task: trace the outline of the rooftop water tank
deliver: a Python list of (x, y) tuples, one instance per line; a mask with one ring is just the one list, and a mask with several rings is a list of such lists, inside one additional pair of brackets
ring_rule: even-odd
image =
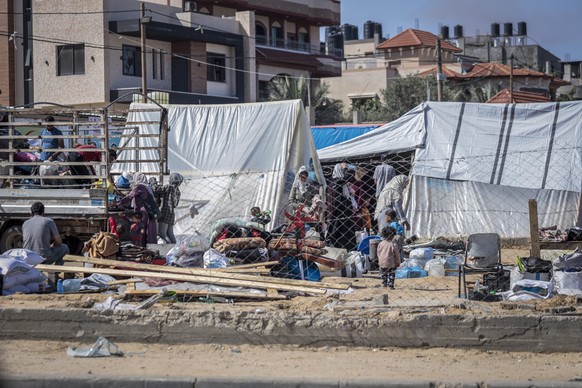
[(518, 22), (518, 36), (527, 36), (527, 26), (526, 22), (521, 21), (523, 22)]
[(359, 35), (358, 31), (358, 27), (354, 25), (345, 23), (341, 27), (341, 29), (343, 36), (344, 41), (357, 40), (358, 40), (358, 35)]
[(372, 39), (374, 38), (374, 34), (378, 34), (381, 38), (382, 36), (382, 25), (379, 23), (368, 20), (364, 24), (364, 39)]
[(454, 37), (455, 39), (462, 38), (463, 36), (463, 26), (461, 25), (455, 25), (454, 28)]
[(447, 26), (441, 26), (441, 39), (446, 40), (450, 39), (449, 38), (449, 27)]
[(500, 24), (498, 23), (492, 23), (491, 26), (491, 37), (499, 37), (500, 35)]
[(513, 25), (511, 22), (508, 22), (504, 23), (504, 36), (513, 36)]

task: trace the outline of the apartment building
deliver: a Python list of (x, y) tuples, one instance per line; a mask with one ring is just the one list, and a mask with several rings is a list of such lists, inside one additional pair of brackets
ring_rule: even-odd
[[(346, 110), (363, 102), (368, 99), (380, 98), (382, 90), (387, 88), (393, 79), (403, 77), (430, 69), (436, 62), (436, 52), (435, 45), (438, 37), (430, 32), (413, 29), (408, 29), (388, 40), (381, 41), (381, 37), (377, 34), (371, 39), (349, 40), (343, 44), (345, 60), (342, 65), (342, 78), (327, 78), (323, 81), (330, 85), (329, 92), (329, 98), (342, 100)], [(441, 55), (443, 63), (458, 64), (460, 72), (460, 64), (454, 56), (462, 50), (444, 40), (441, 44)]]
[(278, 75), (304, 76), (311, 78), (341, 75), (340, 58), (325, 54), (319, 42), (319, 28), (340, 23), (340, 0), (284, 0), (272, 1), (250, 0), (199, 1), (181, 0), (144, 0), (144, 18), (139, 10), (142, 2), (134, 0), (121, 1), (111, 0), (90, 1), (82, 0), (6, 0), (0, 3), (0, 33), (7, 39), (0, 39), (0, 105), (14, 105), (47, 102), (79, 106), (99, 106), (142, 89), (142, 57), (141, 26), (145, 31), (145, 78), (148, 91), (170, 103), (236, 103), (258, 101), (268, 81)]

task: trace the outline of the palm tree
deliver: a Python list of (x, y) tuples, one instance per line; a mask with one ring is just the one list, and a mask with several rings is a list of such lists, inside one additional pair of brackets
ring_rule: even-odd
[(308, 96), (308, 87), (306, 79), (302, 76), (298, 78), (292, 77), (286, 75), (284, 76), (278, 76), (273, 78), (267, 85), (267, 89), (270, 101), (278, 101), (283, 100), (302, 99), (304, 106), (307, 106)]
[(298, 99), (302, 100), (304, 107), (308, 106), (308, 99), (311, 98), (311, 105), (315, 110), (315, 121), (317, 125), (322, 124), (329, 124), (341, 121), (342, 104), (342, 100), (333, 100), (326, 97), (329, 92), (329, 85), (324, 83), (317, 86), (311, 90), (308, 89), (309, 80), (303, 77), (293, 77), (285, 75), (274, 77), (267, 85), (267, 89), (270, 101), (274, 101)]

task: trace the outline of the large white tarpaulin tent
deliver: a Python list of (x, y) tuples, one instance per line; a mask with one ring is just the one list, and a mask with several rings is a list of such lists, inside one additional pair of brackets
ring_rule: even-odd
[[(281, 216), (288, 200), (289, 191), (299, 167), (312, 165), (315, 173), (321, 182), (322, 173), (306, 114), (300, 100), (276, 102), (223, 105), (166, 105), (170, 131), (168, 135), (168, 167), (170, 171), (181, 173), (186, 179), (180, 188), (182, 193), (181, 202), (184, 206), (195, 201), (209, 201), (194, 218), (187, 217), (175, 226), (176, 233), (190, 233), (195, 230), (207, 235), (214, 223), (223, 220), (249, 217), (251, 206), (257, 206), (271, 210), (276, 218)], [(157, 133), (160, 128), (156, 125), (144, 125), (138, 123), (159, 118), (161, 110), (154, 104), (132, 104), (127, 121), (128, 127), (138, 126), (140, 134)], [(115, 171), (132, 171), (132, 163), (121, 163), (115, 165)], [(151, 163), (141, 167), (143, 173), (158, 171), (158, 164)], [(140, 159), (151, 159), (155, 150), (141, 150)], [(157, 146), (157, 138), (140, 139), (143, 145)], [(132, 151), (122, 151), (119, 160), (133, 160)], [(176, 216), (180, 218), (187, 210), (181, 207)], [(129, 146), (138, 140), (132, 139)]]
[(411, 171), (411, 182), (408, 193), (407, 212), (415, 233), (424, 237), (435, 237), (439, 235), (464, 235), (481, 232), (496, 232), (505, 237), (529, 237), (529, 220), (528, 199), (536, 199), (538, 203), (539, 222), (541, 226), (557, 225), (561, 229), (572, 227), (579, 221), (582, 186), (582, 102), (526, 104), (487, 104), (436, 102), (429, 102), (420, 105), (399, 119), (364, 135), (319, 151), (321, 162), (345, 159), (357, 159), (369, 154), (388, 153), (416, 149)]

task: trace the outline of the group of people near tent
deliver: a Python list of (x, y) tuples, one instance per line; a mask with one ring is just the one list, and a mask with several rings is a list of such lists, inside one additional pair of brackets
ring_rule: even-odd
[(351, 250), (356, 248), (356, 232), (363, 230), (369, 233), (375, 232), (380, 233), (388, 224), (386, 215), (394, 211), (398, 220), (405, 230), (411, 229), (403, 207), (404, 193), (409, 181), (407, 175), (398, 175), (394, 167), (384, 161), (375, 168), (373, 176), (363, 167), (350, 164), (346, 162), (336, 164), (331, 175), (331, 179), (327, 182), (327, 192), (323, 193), (323, 185), (303, 167), (298, 171), (289, 196), (289, 208), (294, 211), (301, 207), (305, 215), (314, 218), (312, 224), (317, 226), (320, 233), (324, 235), (330, 246)]

